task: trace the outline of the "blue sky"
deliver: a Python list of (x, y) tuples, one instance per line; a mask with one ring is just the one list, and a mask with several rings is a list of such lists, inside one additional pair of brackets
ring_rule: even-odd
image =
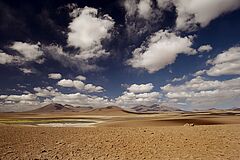
[(186, 0), (122, 0), (114, 1), (106, 0), (100, 1), (48, 1), (25, 1), (17, 2), (0, 0), (0, 71), (1, 75), (0, 82), (0, 111), (21, 111), (34, 109), (52, 102), (77, 106), (90, 106), (99, 107), (111, 105), (117, 105), (123, 107), (130, 107), (138, 105), (151, 105), (156, 104), (173, 106), (188, 110), (197, 109), (239, 107), (240, 97), (240, 20), (240, 2), (236, 0), (214, 0), (210, 1)]

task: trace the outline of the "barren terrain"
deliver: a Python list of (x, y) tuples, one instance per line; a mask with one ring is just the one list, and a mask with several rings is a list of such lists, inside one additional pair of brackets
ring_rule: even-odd
[[(108, 114), (100, 114), (100, 111), (96, 111), (90, 114), (68, 113), (43, 114), (31, 113), (1, 113), (0, 116), (0, 159), (78, 159), (82, 160), (95, 159), (172, 159), (231, 159), (236, 160), (240, 159), (240, 119), (239, 112), (216, 112), (194, 113), (182, 113), (178, 112), (158, 114), (131, 114), (118, 112), (114, 112), (113, 117)], [(51, 127), (43, 125), (52, 123), (60, 123), (63, 127)], [(84, 123), (85, 128), (77, 126), (78, 123)], [(194, 126), (183, 126), (187, 123), (194, 123)], [(70, 127), (64, 124), (73, 123), (75, 127)], [(97, 123), (82, 122), (82, 119)]]

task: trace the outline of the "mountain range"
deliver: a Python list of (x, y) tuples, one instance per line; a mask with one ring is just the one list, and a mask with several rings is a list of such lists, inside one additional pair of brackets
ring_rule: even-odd
[(150, 106), (140, 105), (133, 107), (126, 108), (122, 108), (117, 106), (110, 106), (102, 108), (84, 107), (78, 106), (74, 107), (76, 106), (67, 105), (69, 104), (64, 105), (56, 103), (53, 103), (49, 104), (40, 108), (30, 111), (28, 112), (39, 113), (44, 113), (63, 112), (78, 112), (86, 114), (106, 114), (123, 113), (128, 113), (126, 112), (135, 113), (156, 113), (165, 112), (182, 111), (180, 109), (163, 105), (159, 105), (155, 104)]
[(182, 111), (182, 110), (177, 108), (164, 105), (153, 104), (155, 105), (148, 106), (144, 105), (140, 105), (133, 107), (127, 109), (127, 111), (137, 113), (154, 113), (167, 112)]

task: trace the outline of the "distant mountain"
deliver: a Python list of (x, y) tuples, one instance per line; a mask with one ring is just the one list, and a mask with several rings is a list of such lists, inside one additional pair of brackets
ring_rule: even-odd
[(130, 108), (126, 108), (122, 109), (121, 107), (115, 106), (111, 106), (99, 108), (87, 107), (77, 106), (73, 106), (66, 104), (64, 105), (56, 103), (53, 103), (49, 104), (40, 108), (30, 111), (28, 112), (40, 113), (44, 113), (63, 112), (76, 112), (80, 114), (89, 115), (124, 115), (130, 113), (159, 113), (164, 112), (183, 111), (179, 109), (174, 107), (170, 107), (165, 105), (159, 105), (155, 104), (150, 106), (140, 105)]
[(117, 106), (106, 106), (108, 107), (96, 108), (88, 112), (84, 112), (88, 114), (99, 115), (116, 115), (129, 114), (126, 112), (121, 108)]
[(78, 106), (74, 106), (66, 104), (63, 106), (65, 107), (72, 110), (76, 112), (85, 112), (93, 110), (94, 108), (90, 106), (86, 107)]
[(111, 106), (100, 108), (94, 108), (90, 106), (88, 107), (77, 106), (73, 106), (66, 104), (65, 105), (54, 103), (50, 103), (52, 104), (49, 104), (40, 108), (30, 111), (28, 112), (39, 113), (45, 113), (62, 112), (75, 112), (80, 114), (89, 115), (116, 115), (127, 114), (127, 113), (123, 111), (120, 107), (115, 106)]
[(215, 108), (211, 108), (207, 110), (211, 111), (214, 110), (219, 110)]
[(140, 105), (136, 106), (128, 109), (127, 111), (137, 113), (153, 113), (168, 112), (179, 111), (183, 111), (179, 109), (178, 108), (166, 106), (164, 105), (159, 105), (155, 104), (150, 106)]
[(52, 104), (49, 104), (43, 107), (30, 111), (31, 112), (43, 113), (58, 112), (69, 112), (74, 111), (74, 109), (69, 107), (69, 106), (67, 107), (63, 105), (55, 103), (50, 103)]
[(240, 108), (236, 107), (235, 107), (229, 110), (233, 111), (240, 111)]

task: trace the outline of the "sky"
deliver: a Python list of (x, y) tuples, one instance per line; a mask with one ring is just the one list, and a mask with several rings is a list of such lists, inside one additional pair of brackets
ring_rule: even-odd
[(31, 110), (52, 103), (68, 104), (75, 106), (87, 106), (100, 107), (115, 105), (125, 108), (140, 105), (149, 106), (155, 104), (177, 107), (186, 110), (202, 110), (210, 108), (226, 108), (239, 107), (240, 99), (240, 0), (234, 0), (114, 0), (85, 0), (80, 1), (54, 0), (38, 0), (34, 1), (22, 0), (17, 1), (11, 0), (0, 0), (0, 107), (0, 112), (21, 111)]

